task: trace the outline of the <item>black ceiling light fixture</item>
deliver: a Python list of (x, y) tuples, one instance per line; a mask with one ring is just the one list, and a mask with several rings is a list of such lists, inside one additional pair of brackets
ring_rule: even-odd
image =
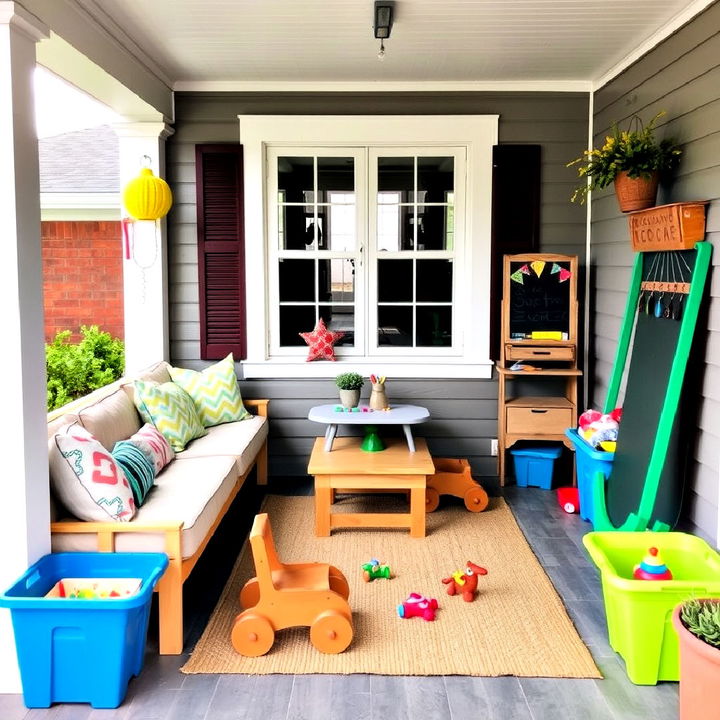
[(384, 40), (389, 38), (391, 33), (393, 23), (394, 3), (390, 0), (375, 0), (374, 7), (374, 37), (381, 40), (380, 49), (378, 56), (378, 60), (384, 60), (385, 53)]

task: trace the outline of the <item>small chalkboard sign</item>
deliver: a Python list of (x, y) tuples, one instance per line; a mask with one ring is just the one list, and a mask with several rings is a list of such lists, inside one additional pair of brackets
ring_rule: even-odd
[(576, 299), (577, 277), (577, 257), (549, 254), (528, 254), (524, 255), (505, 255), (504, 260), (504, 307), (503, 330), (504, 342), (514, 342), (526, 340), (576, 341), (577, 303)]

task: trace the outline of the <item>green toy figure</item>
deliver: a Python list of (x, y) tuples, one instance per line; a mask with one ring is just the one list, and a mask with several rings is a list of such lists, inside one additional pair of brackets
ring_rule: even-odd
[(378, 578), (385, 578), (390, 579), (392, 576), (390, 567), (386, 564), (380, 564), (378, 560), (373, 558), (370, 562), (363, 564), (362, 568), (363, 572), (363, 577), (366, 583)]

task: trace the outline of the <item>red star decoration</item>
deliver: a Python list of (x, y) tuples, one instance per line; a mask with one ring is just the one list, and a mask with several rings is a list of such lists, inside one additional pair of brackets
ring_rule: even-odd
[(334, 350), (334, 343), (341, 339), (345, 333), (340, 331), (331, 331), (327, 329), (322, 318), (320, 318), (312, 332), (307, 332), (299, 333), (309, 347), (309, 352), (306, 361), (309, 362), (318, 359), (324, 359), (335, 361)]

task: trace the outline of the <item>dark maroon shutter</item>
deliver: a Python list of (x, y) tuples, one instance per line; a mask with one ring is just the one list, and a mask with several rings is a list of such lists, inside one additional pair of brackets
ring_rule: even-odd
[(503, 254), (539, 253), (541, 164), (541, 145), (522, 145), (500, 144), (493, 147), (493, 186), (492, 219), (490, 358), (500, 360), (500, 324), (502, 293)]
[(246, 303), (245, 296), (242, 147), (238, 145), (196, 145), (196, 180), (201, 359), (221, 359), (232, 351), (235, 360), (245, 359), (246, 355)]

